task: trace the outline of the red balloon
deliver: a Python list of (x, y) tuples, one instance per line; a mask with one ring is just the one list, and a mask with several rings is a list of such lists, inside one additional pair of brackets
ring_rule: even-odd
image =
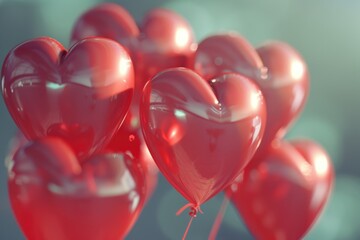
[(262, 156), (260, 161), (252, 161), (245, 170), (242, 180), (228, 188), (227, 193), (243, 218), (246, 224), (257, 239), (277, 240), (278, 239), (302, 239), (306, 233), (311, 227), (323, 208), (330, 194), (334, 177), (333, 168), (329, 157), (323, 148), (314, 142), (307, 140), (298, 140), (290, 142), (280, 142), (275, 141)]
[(211, 36), (201, 41), (196, 51), (193, 64), (195, 71), (208, 80), (216, 77), (228, 72), (233, 72), (242, 74), (252, 79), (256, 79), (263, 76), (266, 72), (263, 64), (254, 47), (243, 37), (235, 33), (230, 33), (226, 34), (220, 34)]
[(88, 37), (102, 37), (114, 40), (120, 43), (129, 51), (137, 47), (137, 39), (140, 33), (138, 27), (130, 13), (119, 5), (112, 3), (102, 3), (90, 9), (81, 15), (76, 22), (73, 28), (71, 36), (71, 45), (72, 45), (81, 40)]
[(306, 64), (301, 56), (294, 48), (283, 42), (270, 42), (258, 48), (257, 51), (267, 69), (268, 79), (264, 80), (258, 79), (257, 81), (261, 89), (265, 99), (268, 115), (267, 125), (261, 146), (267, 146), (275, 138), (282, 138), (291, 124), (301, 112), (308, 96), (309, 88), (309, 76)]
[(191, 70), (183, 68), (177, 68), (165, 71), (159, 74), (146, 84), (140, 107), (140, 120), (146, 143), (159, 169), (167, 179), (194, 207), (198, 207), (203, 203), (222, 190), (238, 176), (253, 155), (262, 137), (266, 118), (266, 112), (261, 92), (250, 80), (237, 74), (224, 75), (207, 83), (204, 79)]
[(9, 52), (2, 67), (2, 93), (9, 112), (20, 129), (28, 139), (34, 139), (45, 136), (58, 136), (67, 142), (81, 159), (104, 147), (121, 124), (129, 108), (133, 93), (134, 79), (132, 63), (126, 51), (118, 43), (108, 39), (100, 38), (91, 38), (80, 41), (68, 51), (58, 42), (53, 39), (44, 37), (28, 41), (18, 46)]
[(168, 68), (175, 67), (188, 67), (190, 59), (196, 50), (195, 38), (191, 27), (185, 19), (173, 11), (166, 9), (155, 9), (147, 13), (144, 19), (141, 28), (140, 45), (137, 63), (140, 64), (138, 74), (143, 74), (142, 78), (146, 81), (153, 77), (159, 72)]
[(71, 149), (61, 140), (57, 138), (47, 137), (27, 144), (15, 154), (9, 174), (8, 187), (12, 207), (18, 222), (27, 239), (32, 240), (68, 240), (91, 239), (95, 240), (112, 239), (123, 239), (133, 226), (143, 206), (144, 200), (144, 182), (142, 170), (133, 162), (130, 156), (124, 153), (112, 154), (94, 155), (81, 166)]

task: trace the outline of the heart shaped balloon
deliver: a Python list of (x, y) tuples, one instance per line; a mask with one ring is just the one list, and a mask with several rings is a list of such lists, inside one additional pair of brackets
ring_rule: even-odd
[(269, 42), (258, 48), (257, 51), (268, 71), (268, 80), (257, 79), (265, 98), (268, 115), (267, 125), (261, 146), (266, 146), (275, 138), (281, 138), (285, 135), (288, 128), (300, 114), (305, 105), (309, 90), (309, 76), (306, 64), (302, 57), (300, 55), (294, 48), (287, 44), (282, 42)]
[(9, 173), (8, 187), (12, 207), (18, 222), (27, 239), (32, 240), (69, 240), (90, 239), (94, 240), (113, 239), (123, 239), (127, 234), (134, 224), (143, 206), (145, 194), (143, 172), (133, 161), (129, 155), (123, 153), (113, 154), (95, 155), (89, 159), (81, 166), (70, 148), (61, 139), (48, 137), (27, 144), (15, 154)]
[(20, 129), (28, 139), (34, 139), (45, 136), (55, 136), (60, 137), (67, 142), (81, 159), (97, 151), (105, 146), (123, 121), (128, 110), (133, 93), (134, 80), (132, 63), (125, 49), (116, 42), (108, 39), (100, 38), (93, 38), (85, 39), (77, 43), (68, 51), (54, 39), (44, 37), (28, 41), (11, 50), (4, 62), (2, 70), (2, 93), (9, 112)]
[(330, 194), (333, 182), (334, 175), (332, 165), (329, 157), (325, 151), (317, 144), (309, 140), (297, 140), (289, 143), (285, 142), (275, 141), (262, 156), (260, 161), (252, 161), (245, 170), (241, 181), (232, 185), (227, 191), (228, 195), (244, 220), (246, 224), (257, 239), (277, 240), (280, 239), (302, 239), (306, 233), (311, 227), (321, 212)]
[(136, 80), (135, 85), (135, 93), (131, 109), (131, 113), (128, 117), (127, 122), (131, 123), (132, 129), (140, 129), (139, 118), (138, 107), (142, 90), (146, 82), (157, 73), (168, 68), (175, 67), (184, 67), (189, 65), (190, 58), (193, 54), (196, 47), (192, 29), (185, 19), (173, 11), (166, 9), (154, 9), (148, 12), (140, 26), (141, 32), (136, 25), (134, 20), (126, 10), (119, 5), (112, 3), (104, 3), (94, 7), (83, 14), (76, 22), (72, 31), (71, 42), (75, 42), (80, 40), (85, 37), (94, 36), (105, 37), (116, 41), (126, 46), (134, 63)]
[(228, 72), (232, 72), (239, 73), (252, 79), (256, 79), (260, 77), (266, 77), (266, 71), (267, 71), (255, 49), (245, 38), (235, 33), (223, 34), (213, 35), (204, 39), (204, 40), (200, 42), (195, 54), (193, 62), (193, 67), (196, 72), (208, 80)]
[(148, 148), (160, 170), (166, 178), (194, 207), (198, 207), (203, 203), (219, 192), (234, 180), (244, 168), (254, 153), (261, 139), (266, 119), (266, 113), (262, 95), (257, 86), (248, 79), (238, 74), (228, 74), (212, 80), (208, 83), (196, 73), (188, 69), (182, 68), (175, 68), (160, 73), (145, 85), (140, 108), (140, 115), (141, 125)]
[(238, 35), (230, 34), (214, 35), (202, 41), (197, 49), (194, 61), (194, 69), (201, 75), (207, 79), (223, 74), (225, 72), (234, 72), (244, 74), (254, 80), (259, 86), (264, 95), (268, 116), (267, 124), (265, 132), (259, 152), (266, 148), (274, 138), (280, 138), (284, 136), (289, 126), (299, 114), (303, 108), (308, 95), (309, 85), (309, 80), (307, 68), (305, 62), (297, 51), (286, 43), (278, 42), (270, 42), (255, 50), (245, 39)]
[(119, 5), (112, 3), (102, 3), (88, 10), (79, 17), (73, 27), (70, 41), (72, 45), (81, 40), (88, 37), (104, 37), (118, 42), (126, 48), (130, 52), (137, 47), (137, 39), (140, 33), (137, 25), (130, 13)]
[(168, 68), (177, 67), (188, 67), (190, 59), (193, 55), (196, 48), (195, 38), (191, 27), (186, 20), (175, 12), (168, 9), (159, 9), (150, 10), (144, 18), (141, 28), (141, 34), (139, 38), (139, 51), (137, 61), (139, 69), (136, 74), (143, 74), (142, 77), (145, 81), (149, 80), (159, 72)]

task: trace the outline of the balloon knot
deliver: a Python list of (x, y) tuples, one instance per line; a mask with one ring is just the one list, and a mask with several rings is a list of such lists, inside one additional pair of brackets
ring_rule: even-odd
[(200, 205), (197, 205), (192, 203), (188, 203), (178, 210), (176, 214), (177, 216), (181, 214), (185, 209), (190, 208), (189, 216), (193, 218), (197, 217), (197, 215), (200, 211), (201, 214), (203, 214), (203, 212), (200, 207)]

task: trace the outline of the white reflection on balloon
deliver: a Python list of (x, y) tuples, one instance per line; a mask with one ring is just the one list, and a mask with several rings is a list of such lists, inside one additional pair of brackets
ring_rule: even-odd
[(329, 164), (326, 156), (325, 155), (321, 153), (317, 153), (316, 157), (315, 155), (314, 167), (316, 172), (318, 176), (322, 177), (327, 173), (329, 168)]
[(304, 66), (302, 62), (298, 60), (293, 60), (291, 63), (291, 77), (296, 80), (300, 80), (303, 77), (305, 70)]
[(253, 110), (258, 110), (262, 101), (261, 102), (262, 96), (261, 91), (256, 91), (251, 94), (251, 100), (250, 98), (251, 104), (251, 106)]
[[(256, 140), (259, 136), (259, 135), (261, 128), (262, 124), (261, 120), (259, 116), (258, 116), (254, 118), (252, 122), (252, 126), (254, 130), (254, 132), (252, 136), (252, 142), (256, 141)], [(261, 144), (260, 140), (257, 147)]]
[(130, 207), (130, 211), (132, 212), (135, 211), (138, 206), (140, 201), (140, 197), (138, 193), (137, 192), (133, 190), (134, 191), (131, 191), (129, 195), (129, 199), (132, 203)]
[(177, 29), (175, 35), (175, 42), (178, 48), (182, 48), (186, 46), (188, 44), (190, 37), (188, 30), (185, 28), (180, 27), (180, 28)]
[(179, 119), (181, 119), (185, 120), (186, 118), (186, 113), (184, 111), (179, 109), (175, 109), (174, 111), (174, 115)]
[(65, 86), (65, 84), (60, 84), (52, 82), (46, 82), (46, 87), (50, 89), (55, 90), (63, 89)]
[[(119, 61), (118, 69), (119, 71), (119, 75), (122, 76), (126, 76), (128, 74), (130, 66), (131, 66), (131, 62), (129, 58), (121, 57)], [(122, 80), (125, 82), (126, 80), (127, 79)]]
[(129, 170), (125, 170), (125, 172), (118, 178), (116, 182), (105, 182), (99, 186), (98, 185), (98, 190), (97, 194), (102, 197), (109, 196), (115, 196), (120, 195), (127, 194), (134, 189), (135, 189), (136, 185), (134, 180)]
[(296, 85), (292, 90), (294, 97), (294, 99), (291, 106), (291, 111), (293, 112), (297, 111), (302, 103), (304, 98), (305, 92), (302, 86), (298, 85)]

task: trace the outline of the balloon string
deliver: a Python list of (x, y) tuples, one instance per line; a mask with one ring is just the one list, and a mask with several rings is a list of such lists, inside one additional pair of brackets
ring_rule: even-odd
[(230, 201), (231, 200), (227, 197), (225, 195), (221, 205), (220, 209), (212, 227), (211, 232), (210, 232), (208, 240), (215, 240), (219, 230), (226, 210)]
[(191, 217), (186, 229), (183, 236), (182, 240), (185, 240), (188, 233), (193, 220), (197, 215), (198, 212), (203, 213), (199, 205), (196, 205), (192, 203), (188, 203), (178, 210), (176, 214), (177, 216), (181, 214), (186, 208), (190, 208), (189, 216)]
[(182, 238), (182, 240), (186, 240), (187, 235), (193, 220), (196, 216), (195, 214), (195, 216), (191, 216), (191, 217), (186, 229)]
[(187, 208), (192, 207), (195, 205), (193, 203), (189, 203), (185, 205), (179, 209), (176, 213), (177, 217), (178, 216)]

